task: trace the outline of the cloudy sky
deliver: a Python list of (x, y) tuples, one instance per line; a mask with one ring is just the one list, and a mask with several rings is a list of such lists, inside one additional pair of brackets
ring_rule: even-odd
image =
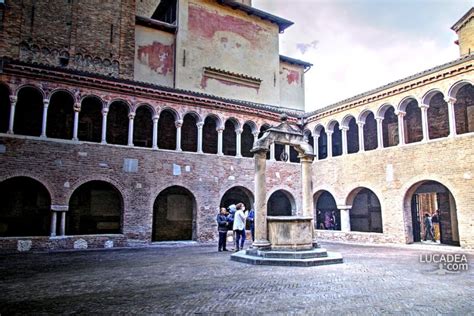
[(280, 54), (311, 62), (314, 66), (306, 75), (306, 110), (311, 111), (430, 68), (459, 58), (459, 48), (454, 43), (458, 36), (450, 29), (474, 4), (474, 0), (253, 0), (253, 6), (260, 9), (290, 20), (296, 23), (280, 35)]

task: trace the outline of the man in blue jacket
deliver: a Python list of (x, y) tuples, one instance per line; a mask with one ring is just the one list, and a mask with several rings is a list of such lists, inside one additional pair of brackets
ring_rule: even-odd
[(218, 214), (216, 219), (218, 226), (219, 239), (218, 244), (218, 250), (219, 252), (224, 251), (228, 251), (226, 248), (226, 240), (228, 228), (228, 225), (227, 212), (225, 208), (221, 208), (219, 214)]

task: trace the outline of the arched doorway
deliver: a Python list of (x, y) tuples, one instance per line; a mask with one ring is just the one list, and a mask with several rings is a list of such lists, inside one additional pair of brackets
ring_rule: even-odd
[(0, 185), (0, 237), (25, 236), (48, 236), (50, 232), (51, 199), (48, 190), (39, 182), (33, 179), (26, 177), (16, 177), (3, 181)]
[(435, 239), (437, 243), (459, 246), (459, 239), (458, 224), (456, 208), (456, 204), (453, 196), (447, 187), (440, 183), (435, 181), (421, 181), (412, 186), (408, 191), (405, 202), (409, 205), (407, 215), (411, 219), (413, 239), (414, 242), (418, 242), (424, 239), (425, 226), (424, 221), (425, 213), (432, 217)]
[(160, 193), (154, 202), (153, 211), (152, 241), (165, 241), (188, 240), (195, 239), (195, 229), (196, 202), (192, 193), (185, 188), (178, 186), (173, 186), (167, 188)]
[(350, 225), (351, 231), (383, 233), (383, 230), (381, 208), (380, 202), (377, 196), (370, 190), (366, 188), (357, 188), (349, 194), (347, 205), (352, 205), (349, 215), (350, 215)]
[(314, 195), (314, 204), (316, 209), (315, 213), (316, 219), (316, 229), (331, 230), (340, 230), (340, 211), (337, 207), (336, 202), (332, 194), (327, 191), (323, 190), (318, 192)]
[(290, 216), (296, 213), (296, 204), (293, 196), (288, 192), (284, 190), (278, 190), (271, 194), (270, 198), (268, 199), (267, 206), (267, 216)]
[(67, 212), (66, 229), (66, 234), (71, 235), (100, 234), (116, 234), (121, 233), (121, 227), (123, 208), (123, 200), (119, 191), (112, 185), (104, 181), (90, 181), (79, 186), (73, 193), (69, 202), (69, 211)]
[(247, 210), (253, 208), (254, 204), (254, 198), (252, 192), (246, 188), (241, 186), (237, 186), (232, 188), (231, 188), (225, 192), (221, 199), (220, 207), (226, 207), (226, 208), (230, 205), (239, 203), (243, 203)]

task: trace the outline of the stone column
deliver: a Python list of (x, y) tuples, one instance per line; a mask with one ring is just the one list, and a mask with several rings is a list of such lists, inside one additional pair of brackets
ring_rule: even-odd
[(337, 206), (340, 211), (340, 216), (341, 224), (340, 222), (341, 231), (343, 232), (347, 232), (351, 231), (350, 224), (350, 210), (352, 207), (353, 206), (345, 205), (340, 205), (338, 206)]
[(275, 143), (272, 143), (270, 146), (270, 159), (271, 161), (275, 161), (276, 160), (275, 157)]
[(243, 130), (244, 129), (237, 129), (235, 130), (236, 134), (236, 157), (242, 157), (241, 152), (241, 137)]
[(347, 155), (348, 153), (348, 148), (347, 133), (349, 129), (349, 127), (343, 126), (340, 128), (342, 133), (341, 132), (342, 140), (342, 153), (343, 155)]
[(47, 117), (48, 113), (48, 109), (50, 100), (48, 99), (44, 99), (43, 102), (43, 112), (42, 125), (42, 129), (40, 137), (45, 138), (46, 138)]
[(270, 242), (268, 241), (267, 226), (267, 212), (266, 189), (266, 150), (262, 150), (254, 153), (255, 167), (255, 242), (253, 243), (253, 247), (262, 248), (266, 248), (270, 247)]
[(108, 108), (103, 108), (102, 111), (102, 130), (101, 143), (103, 144), (107, 144), (106, 138), (107, 124), (107, 120)]
[(359, 152), (363, 152), (365, 151), (364, 136), (364, 128), (365, 122), (358, 121), (357, 123), (358, 127), (359, 148)]
[(455, 114), (454, 105), (456, 101), (456, 99), (451, 97), (446, 97), (445, 100), (447, 102), (448, 108), (448, 114), (449, 128), (450, 134), (449, 132), (449, 137), (453, 137), (456, 136), (456, 129)]
[(66, 211), (62, 211), (64, 212), (61, 212), (60, 225), (60, 233), (59, 231), (60, 236), (65, 236), (66, 217)]
[(427, 111), (429, 107), (429, 105), (424, 104), (420, 104), (419, 106), (421, 110), (422, 125), (423, 137), (423, 141), (425, 142), (429, 140), (429, 135), (428, 120)]
[(134, 122), (135, 112), (130, 112), (128, 116), (129, 120), (128, 137), (128, 146), (129, 146), (133, 147), (134, 145), (133, 141), (134, 127)]
[(399, 113), (396, 113), (398, 117), (398, 123), (399, 141), (399, 145), (403, 145), (405, 144), (404, 117), (406, 114), (406, 112), (400, 111), (397, 112)]
[(202, 150), (203, 142), (203, 130), (204, 122), (197, 122), (196, 125), (198, 130), (197, 141), (197, 152), (199, 153), (203, 153), (203, 148)]
[(153, 117), (153, 127), (152, 144), (152, 149), (157, 150), (158, 148), (158, 144), (157, 146), (158, 140), (158, 123), (159, 117), (160, 116), (156, 115), (154, 116)]
[(72, 140), (74, 141), (78, 141), (78, 132), (79, 118), (79, 114), (81, 110), (81, 104), (80, 102), (76, 102), (74, 105), (74, 113), (73, 132), (73, 136)]
[(290, 160), (290, 147), (289, 145), (285, 145), (284, 148), (284, 150), (288, 158), (286, 162), (288, 162), (289, 164)]
[(332, 131), (328, 131), (326, 132), (327, 136), (327, 158), (331, 158), (332, 156), (332, 136), (333, 132)]
[(9, 127), (7, 133), (10, 134), (14, 134), (14, 124), (15, 110), (17, 101), (17, 97), (15, 96), (9, 96), (11, 105), (9, 121)]
[(314, 213), (312, 193), (312, 162), (313, 158), (306, 156), (299, 156), (301, 165), (302, 179), (302, 215), (306, 217), (310, 217), (314, 218)]
[(380, 149), (384, 147), (383, 140), (383, 119), (385, 118), (381, 117), (376, 117), (377, 127), (377, 141), (378, 147), (376, 148)]
[(252, 133), (254, 137), (254, 144), (258, 139), (259, 132), (257, 131), (258, 132), (254, 132)]
[(320, 135), (314, 135), (313, 138), (313, 144), (314, 144), (313, 148), (313, 152), (315, 156), (316, 159), (314, 161), (317, 159), (319, 159), (319, 139)]
[(217, 154), (220, 156), (224, 155), (223, 154), (223, 133), (224, 129), (222, 127), (218, 127), (220, 128), (217, 128), (218, 136), (218, 147)]
[(178, 120), (174, 122), (177, 130), (176, 137), (176, 151), (182, 151), (181, 146), (181, 129), (183, 122), (183, 120)]
[(53, 210), (51, 210), (51, 218), (50, 235), (51, 237), (55, 237), (56, 236), (57, 218), (57, 212)]

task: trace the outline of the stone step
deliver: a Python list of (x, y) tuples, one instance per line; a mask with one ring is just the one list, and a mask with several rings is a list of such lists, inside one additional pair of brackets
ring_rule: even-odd
[[(279, 250), (267, 251), (260, 251), (257, 255), (265, 258), (298, 259), (305, 259), (314, 258), (327, 257), (327, 250), (323, 248), (316, 248), (316, 249), (296, 251), (283, 251)], [(253, 254), (249, 253), (251, 255)]]
[(327, 257), (321, 257), (300, 259), (280, 258), (274, 258), (257, 256), (249, 255), (244, 251), (240, 251), (231, 255), (231, 260), (239, 262), (257, 265), (263, 265), (286, 266), (297, 266), (306, 267), (323, 265), (343, 263), (343, 259), (341, 253), (331, 252), (327, 252)]

